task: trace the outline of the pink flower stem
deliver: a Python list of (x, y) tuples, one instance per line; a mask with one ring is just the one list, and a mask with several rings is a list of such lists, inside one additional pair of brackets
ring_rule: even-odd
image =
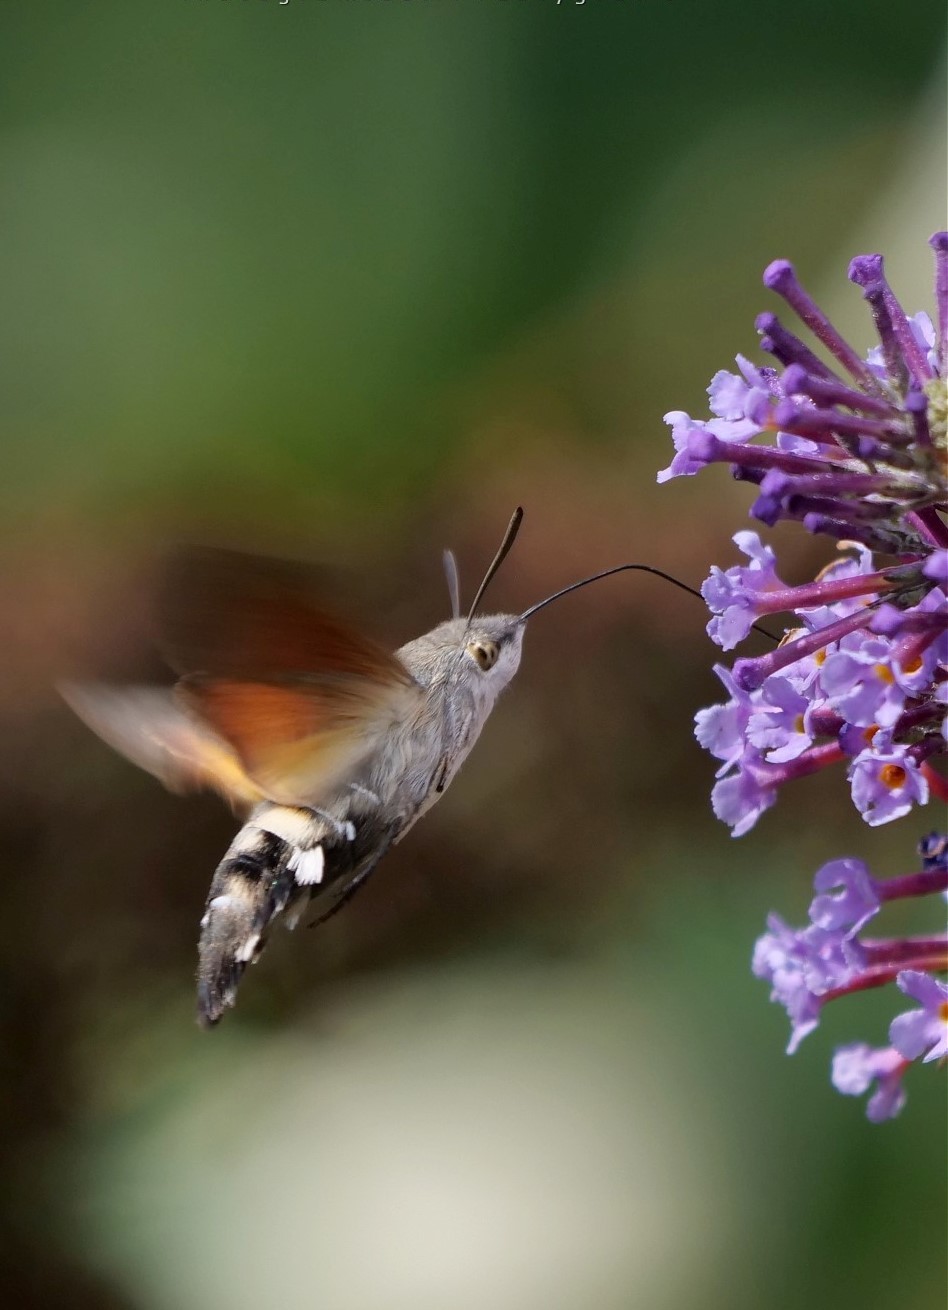
[[(905, 966), (904, 962), (891, 966), (883, 966), (871, 967), (845, 985), (829, 990), (819, 998), (821, 1004), (846, 995), (883, 986), (895, 980), (898, 974)], [(926, 957), (915, 958), (911, 962), (914, 968), (932, 971), (948, 971), (948, 951), (943, 949), (941, 953)]]
[(948, 968), (948, 935), (940, 934), (930, 937), (916, 937), (885, 939), (867, 939), (862, 942), (870, 968), (896, 964), (903, 967), (923, 959), (937, 958), (942, 960), (943, 964), (925, 967)]
[(781, 764), (761, 763), (752, 763), (747, 765), (748, 772), (763, 786), (775, 788), (790, 780), (812, 774), (846, 759), (847, 755), (837, 742), (830, 742), (810, 748), (794, 759)]
[(755, 609), (758, 614), (774, 613), (814, 607), (860, 596), (890, 590), (897, 582), (884, 571), (874, 573), (859, 575), (759, 593), (755, 598)]
[(948, 781), (927, 762), (923, 762), (919, 768), (925, 778), (933, 795), (944, 803), (948, 803)]
[(875, 888), (880, 900), (884, 902), (914, 896), (924, 895), (948, 890), (948, 869), (932, 869), (876, 881)]
[(948, 547), (948, 527), (944, 523), (933, 506), (929, 506), (918, 510), (909, 512), (906, 518), (925, 541), (937, 547)]
[(792, 664), (856, 630), (868, 626), (873, 616), (873, 611), (869, 606), (862, 610), (797, 639), (786, 643), (756, 659), (741, 659), (736, 661), (732, 671), (736, 684), (746, 691), (755, 690), (773, 673)]

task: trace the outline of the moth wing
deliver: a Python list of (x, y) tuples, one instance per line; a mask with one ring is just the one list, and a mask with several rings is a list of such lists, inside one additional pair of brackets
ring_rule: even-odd
[(183, 676), (177, 687), (179, 703), (233, 749), (245, 772), (269, 799), (286, 804), (315, 804), (370, 754), (388, 727), (421, 703), (422, 691), (399, 658), (322, 608), (314, 598), (319, 586), (314, 570), (306, 565), (226, 550), (193, 548), (181, 552), (169, 562), (158, 613), (169, 663)]
[(375, 749), (385, 732), (420, 703), (422, 691), (412, 680), (382, 681), (359, 676), (284, 680), (279, 682), (251, 681), (195, 675), (182, 679), (176, 690), (180, 702), (232, 748), (244, 772), (269, 800), (288, 805), (313, 805), (346, 780)]
[(176, 792), (210, 787), (234, 803), (251, 804), (262, 799), (262, 791), (247, 775), (235, 751), (208, 728), (192, 719), (177, 701), (172, 689), (145, 687), (112, 687), (105, 684), (61, 684), (60, 693), (77, 716), (111, 747)]
[(360, 677), (376, 683), (410, 686), (414, 681), (397, 657), (320, 606), (315, 599), (319, 591), (316, 570), (304, 564), (224, 550), (192, 548), (178, 552), (168, 563), (159, 601), (159, 626), (169, 664), (181, 675), (204, 674), (233, 679), (269, 682), (293, 677), (352, 680)]

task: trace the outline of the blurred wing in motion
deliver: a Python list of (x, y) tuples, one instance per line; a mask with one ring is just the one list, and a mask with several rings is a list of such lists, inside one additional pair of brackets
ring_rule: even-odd
[(168, 661), (183, 676), (177, 690), (182, 705), (232, 747), (248, 775), (270, 799), (286, 804), (313, 804), (373, 752), (381, 735), (420, 702), (422, 692), (398, 658), (316, 605), (314, 571), (301, 564), (216, 549), (181, 551), (169, 564), (159, 613)]
[(347, 778), (377, 747), (382, 736), (397, 719), (409, 713), (421, 694), (415, 683), (372, 681), (363, 676), (321, 678), (316, 672), (310, 677), (277, 682), (244, 681), (195, 675), (182, 680), (176, 689), (179, 701), (232, 747), (242, 768), (266, 798), (287, 805), (312, 805)]
[(221, 550), (197, 549), (179, 552), (168, 564), (159, 599), (159, 628), (166, 655), (181, 679), (173, 692), (146, 688), (121, 690), (97, 685), (67, 687), (62, 694), (81, 718), (109, 744), (174, 789), (209, 786), (233, 800), (252, 803), (264, 797), (288, 805), (313, 805), (339, 784), (370, 755), (392, 723), (408, 715), (421, 703), (422, 691), (399, 659), (318, 607), (313, 598), (313, 572), (304, 565)]
[(319, 590), (317, 571), (304, 564), (220, 549), (192, 548), (181, 550), (169, 560), (159, 595), (159, 629), (166, 659), (179, 675), (198, 674), (262, 681), (300, 676), (363, 678), (373, 682), (412, 685), (409, 673), (395, 656), (317, 605)]
[(171, 790), (178, 791), (206, 788), (214, 789), (234, 803), (250, 804), (262, 799), (262, 792), (247, 776), (234, 750), (207, 728), (193, 720), (176, 701), (173, 689), (146, 687), (112, 687), (100, 684), (62, 684), (59, 689), (64, 699), (82, 721), (115, 750), (158, 779)]

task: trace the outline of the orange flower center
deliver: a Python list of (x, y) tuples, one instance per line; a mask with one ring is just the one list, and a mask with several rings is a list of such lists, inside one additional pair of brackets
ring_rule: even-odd
[(922, 661), (921, 657), (917, 656), (915, 658), (901, 665), (902, 668), (905, 673), (910, 674), (917, 672), (922, 666)]
[(902, 787), (907, 779), (906, 771), (900, 766), (893, 764), (886, 764), (880, 771), (880, 781), (891, 790), (896, 790)]
[(874, 671), (876, 675), (884, 684), (889, 685), (894, 684), (894, 677), (887, 665), (881, 663), (874, 665)]

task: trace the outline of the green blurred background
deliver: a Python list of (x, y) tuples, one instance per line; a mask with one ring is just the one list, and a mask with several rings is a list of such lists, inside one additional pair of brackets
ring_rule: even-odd
[[(522, 537), (492, 592), (497, 608), (520, 607), (575, 577), (626, 559), (646, 560), (698, 583), (712, 561), (729, 564), (750, 496), (721, 471), (659, 489), (653, 474), (670, 460), (663, 411), (703, 412), (708, 377), (754, 344), (753, 315), (771, 304), (758, 279), (769, 258), (787, 256), (860, 348), (871, 343), (868, 317), (844, 273), (851, 253), (880, 248), (908, 308), (931, 308), (929, 233), (945, 221), (943, 5), (921, 0), (897, 15), (890, 4), (504, 0), (9, 0), (3, 7), (0, 419), (3, 596), (2, 968), (4, 1305), (97, 1310), (443, 1310), (943, 1306), (945, 1082), (933, 1068), (912, 1070), (903, 1118), (878, 1128), (828, 1084), (834, 1042), (882, 1042), (899, 997), (870, 994), (839, 1007), (791, 1061), (783, 1055), (788, 1024), (747, 965), (769, 907), (802, 920), (813, 870), (844, 852), (867, 857), (880, 875), (909, 870), (926, 815), (872, 833), (853, 815), (842, 774), (801, 782), (739, 843), (709, 813), (712, 766), (690, 735), (694, 709), (720, 697), (699, 605), (650, 579), (616, 579), (548, 611), (531, 626), (521, 672), (455, 787), (346, 911), (318, 933), (278, 934), (220, 1029), (202, 1035), (192, 1023), (194, 942), (207, 884), (234, 824), (213, 798), (170, 798), (71, 720), (49, 687), (65, 668), (136, 663), (137, 569), (163, 542), (197, 535), (320, 560), (344, 609), (394, 646), (446, 616), (440, 548), (456, 547), (468, 597), (515, 503), (528, 511)], [(787, 579), (811, 577), (826, 548), (791, 531), (779, 545)]]

